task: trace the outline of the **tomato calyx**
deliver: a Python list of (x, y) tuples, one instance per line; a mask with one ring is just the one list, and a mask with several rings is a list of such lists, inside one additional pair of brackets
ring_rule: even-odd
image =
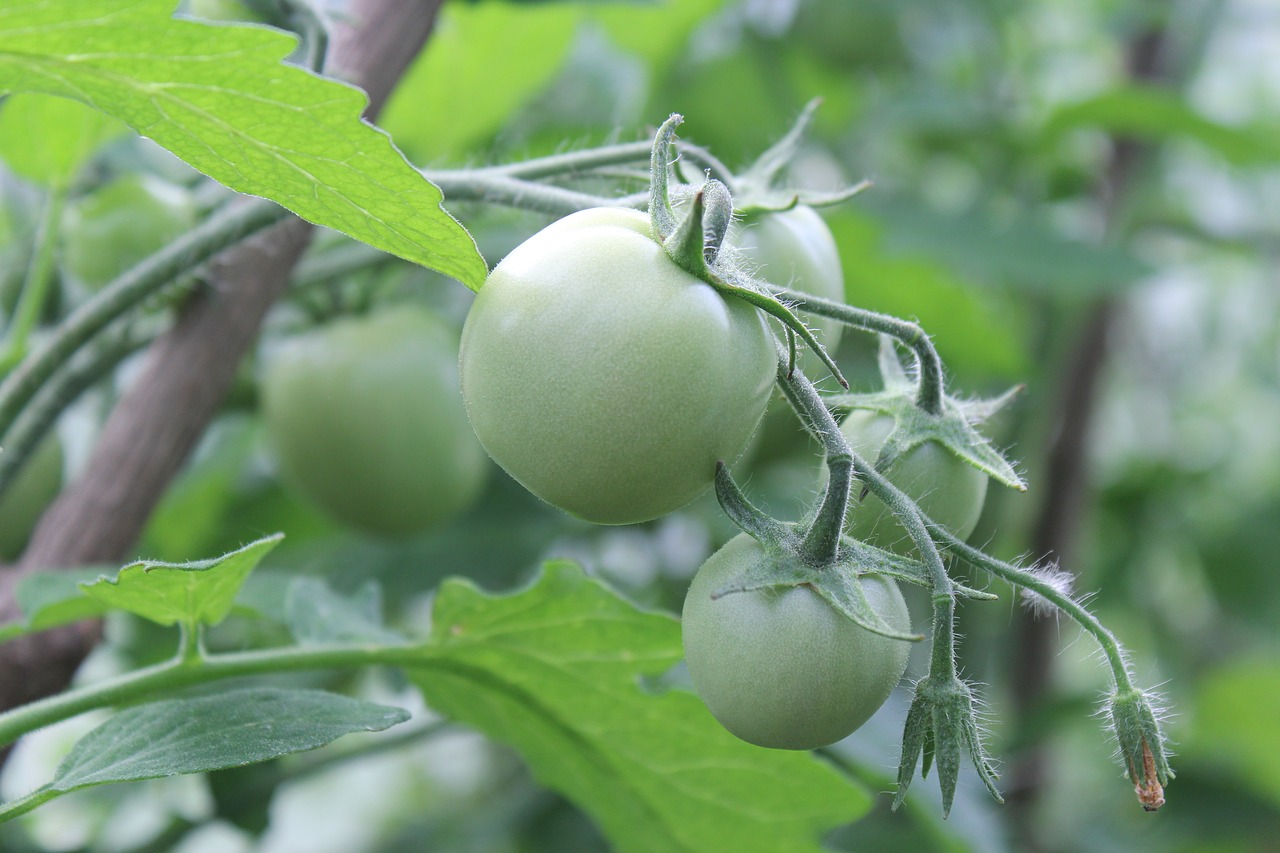
[(844, 388), (850, 387), (834, 360), (803, 321), (772, 292), (766, 283), (752, 278), (735, 265), (732, 251), (722, 251), (733, 215), (733, 201), (728, 187), (718, 180), (708, 179), (696, 190), (682, 216), (678, 218), (670, 201), (671, 158), (675, 130), (684, 119), (674, 113), (657, 131), (652, 151), (649, 208), (652, 234), (676, 264), (723, 295), (736, 297), (774, 317), (784, 325), (792, 354), (788, 370), (794, 370), (794, 335), (798, 337), (818, 355), (824, 365)]
[(1006, 486), (1026, 492), (1026, 484), (1010, 462), (974, 427), (1008, 405), (1022, 391), (1022, 386), (1016, 386), (997, 398), (986, 400), (962, 400), (943, 394), (940, 413), (932, 413), (919, 406), (916, 380), (908, 376), (897, 356), (892, 340), (882, 336), (879, 357), (884, 388), (881, 392), (835, 395), (827, 398), (827, 404), (838, 416), (858, 409), (878, 412), (893, 417), (894, 427), (885, 440), (874, 465), (878, 472), (885, 474), (899, 458), (914, 448), (928, 441), (936, 441), (959, 458)]
[(941, 792), (944, 818), (949, 814), (953, 801), (963, 753), (967, 753), (991, 795), (1000, 803), (1004, 802), (995, 785), (997, 775), (981, 741), (975, 700), (970, 686), (955, 676), (930, 673), (918, 682), (905, 724), (895, 798), (891, 807), (896, 810), (904, 801), (918, 762), (921, 767), (921, 778), (925, 778), (936, 761)]
[(1164, 804), (1163, 787), (1175, 775), (1169, 766), (1164, 747), (1165, 739), (1159, 725), (1160, 711), (1151, 696), (1136, 689), (1117, 692), (1107, 699), (1107, 712), (1111, 718), (1120, 749), (1120, 756), (1140, 802), (1147, 811), (1156, 811)]

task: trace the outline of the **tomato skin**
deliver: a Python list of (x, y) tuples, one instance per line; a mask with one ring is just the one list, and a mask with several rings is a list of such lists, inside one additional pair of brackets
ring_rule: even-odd
[[(710, 597), (748, 566), (789, 557), (771, 552), (747, 534), (740, 534), (709, 558), (692, 581), (683, 609), (683, 638), (686, 660), (696, 690), (718, 721), (739, 738), (762, 747), (811, 750), (841, 740), (865, 722), (882, 705), (905, 672), (910, 644), (872, 633), (846, 618), (808, 587), (733, 593), (714, 600)], [(874, 609), (895, 631), (910, 632), (910, 616), (896, 583), (882, 576), (864, 576), (860, 581)]]
[(196, 206), (189, 193), (183, 188), (148, 175), (127, 175), (107, 184), (69, 206), (63, 218), (61, 267), (70, 277), (88, 289), (96, 290), (191, 229), (196, 222)]
[[(890, 481), (915, 501), (926, 515), (949, 529), (960, 539), (966, 539), (973, 531), (981, 515), (989, 479), (986, 474), (962, 460), (938, 442), (927, 441), (909, 450), (891, 465), (885, 474)], [(885, 505), (869, 493), (860, 499), (861, 489), (856, 482), (845, 529), (854, 537), (883, 547), (900, 549), (910, 547), (908, 534)], [(841, 431), (854, 451), (870, 463), (874, 463), (894, 423), (892, 416), (870, 410), (854, 410), (841, 422)]]
[(42, 439), (0, 498), (0, 558), (11, 561), (22, 552), (38, 519), (60, 490), (62, 483), (64, 455), (61, 443), (55, 434), (51, 433)]
[(648, 216), (633, 210), (602, 208), (574, 213), (531, 237), (498, 264), (478, 294), (463, 330), (460, 360), (461, 385), (471, 423), (482, 444), (498, 464), (535, 495), (579, 517), (600, 524), (629, 524), (657, 518), (691, 501), (712, 484), (717, 460), (735, 460), (747, 445), (769, 398), (776, 370), (773, 340), (756, 310), (744, 302), (726, 298), (676, 265), (650, 234)]
[(336, 520), (376, 535), (398, 536), (421, 532), (463, 511), (477, 499), (487, 476), (488, 462), (467, 423), (458, 388), (455, 366), (458, 334), (437, 316), (416, 307), (401, 306), (364, 318), (345, 319), (285, 342), (271, 359), (262, 379), (262, 410), (268, 436), (276, 452), (285, 480)]

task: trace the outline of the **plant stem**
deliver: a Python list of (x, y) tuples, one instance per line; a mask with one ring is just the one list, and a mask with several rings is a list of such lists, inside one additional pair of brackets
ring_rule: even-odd
[(87, 358), (78, 360), (50, 378), (15, 420), (6, 439), (3, 452), (0, 456), (0, 494), (4, 494), (29, 458), (63, 411), (87, 389), (105, 377), (119, 362), (154, 339), (156, 331), (138, 333), (130, 332), (115, 340), (106, 342)]
[(49, 191), (42, 217), (34, 237), (34, 252), (27, 270), (18, 304), (15, 310), (13, 322), (7, 332), (4, 349), (0, 356), (0, 375), (4, 375), (25, 356), (29, 335), (38, 325), (52, 279), (54, 250), (66, 196), (66, 187), (57, 184)]
[(226, 654), (206, 655), (189, 660), (182, 654), (165, 662), (98, 683), (54, 695), (0, 714), (0, 746), (8, 745), (25, 734), (86, 712), (127, 702), (131, 703), (184, 687), (228, 678), (298, 670), (344, 668), (378, 665), (413, 667), (429, 666), (433, 663), (420, 647), (402, 645), (337, 644), (328, 646), (290, 647)]
[(44, 786), (19, 799), (0, 805), (0, 824), (29, 812), (41, 805), (60, 796), (63, 792)]
[(256, 201), (234, 204), (123, 274), (66, 318), (51, 337), (26, 357), (0, 384), (0, 437), (7, 433), (18, 413), (65, 361), (113, 321), (171, 282), (194, 269), (222, 250), (290, 215), (288, 211), (271, 203)]
[[(641, 140), (636, 142), (611, 145), (547, 156), (516, 163), (497, 165), (478, 169), (426, 171), (427, 175), (455, 176), (461, 179), (479, 176), (498, 175), (524, 179), (561, 178), (580, 176), (613, 166), (647, 162), (652, 152), (652, 141)], [(677, 152), (732, 188), (733, 174), (725, 165), (704, 148), (684, 142), (674, 142)]]
[(940, 536), (946, 548), (968, 563), (1016, 586), (1035, 592), (1049, 601), (1072, 618), (1099, 643), (1110, 665), (1118, 692), (1134, 690), (1121, 647), (1114, 635), (1089, 611), (1078, 602), (1030, 572), (999, 560), (960, 540), (940, 525), (930, 522), (930, 529)]
[(944, 382), (942, 363), (930, 338), (919, 325), (899, 318), (862, 309), (789, 289), (780, 289), (778, 295), (796, 308), (813, 314), (832, 318), (857, 329), (889, 335), (913, 350), (918, 364), (919, 382), (916, 402), (918, 407), (931, 414), (942, 414)]
[(502, 174), (487, 173), (482, 170), (437, 172), (426, 170), (421, 174), (440, 188), (449, 201), (478, 201), (563, 216), (587, 208), (620, 206), (619, 199), (606, 197), (526, 180)]

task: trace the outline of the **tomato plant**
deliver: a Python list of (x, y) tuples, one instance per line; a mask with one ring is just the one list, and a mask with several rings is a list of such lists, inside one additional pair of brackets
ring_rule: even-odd
[[(683, 608), (683, 640), (687, 663), (696, 689), (714, 716), (730, 731), (747, 742), (772, 748), (811, 749), (839, 741), (860, 726), (882, 705), (905, 672), (910, 644), (876, 634), (846, 618), (807, 586), (730, 593), (713, 598), (733, 577), (766, 562), (791, 558), (745, 534), (740, 534), (711, 556), (699, 570), (690, 587)], [(879, 575), (864, 575), (858, 580), (877, 615), (902, 634), (910, 630), (910, 618), (900, 591), (892, 580)]]
[[(982, 511), (989, 479), (987, 474), (961, 459), (937, 441), (925, 441), (912, 447), (891, 463), (885, 474), (891, 482), (913, 499), (924, 513), (953, 532), (959, 538), (966, 539), (976, 526)], [(884, 504), (872, 494), (855, 494), (850, 503), (848, 518), (848, 532), (857, 538), (889, 547), (904, 542), (906, 533)], [(851, 412), (841, 421), (841, 430), (855, 452), (874, 462), (894, 425), (892, 416), (874, 411), (858, 409)]]
[(601, 524), (627, 524), (655, 518), (684, 505), (711, 486), (717, 460), (736, 460), (752, 435), (771, 393), (776, 358), (772, 339), (754, 307), (725, 297), (677, 266), (649, 233), (649, 218), (637, 211), (605, 208), (582, 211), (554, 223), (515, 249), (496, 267), (477, 296), (463, 330), (460, 363), (463, 395), (474, 431), (493, 458), (531, 492), (574, 515)]
[(363, 318), (344, 319), (286, 342), (273, 355), (262, 379), (262, 416), (285, 478), (335, 519), (376, 534), (399, 535), (422, 531), (464, 510), (477, 498), (486, 477), (487, 460), (467, 425), (456, 379), (457, 335), (443, 320), (420, 308), (404, 306)]
[(22, 467), (11, 485), (0, 498), (0, 557), (10, 560), (20, 553), (40, 515), (57, 494), (62, 484), (64, 457), (62, 446), (57, 436), (51, 433), (39, 443), (31, 456)]

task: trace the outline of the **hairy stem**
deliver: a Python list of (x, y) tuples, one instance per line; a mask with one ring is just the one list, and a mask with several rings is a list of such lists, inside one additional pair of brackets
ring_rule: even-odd
[(289, 212), (273, 204), (256, 200), (232, 205), (122, 275), (66, 318), (51, 337), (31, 353), (0, 384), (0, 437), (7, 433), (19, 411), (69, 358), (115, 320), (127, 313), (148, 297), (196, 268), (222, 250), (285, 218)]
[(38, 325), (52, 279), (55, 246), (66, 195), (66, 187), (59, 185), (52, 188), (48, 194), (43, 214), (35, 235), (35, 249), (27, 271), (12, 323), (6, 334), (3, 353), (0, 353), (0, 376), (12, 369), (25, 355), (30, 334)]
[(896, 317), (858, 308), (834, 301), (788, 289), (781, 289), (778, 295), (799, 310), (835, 319), (854, 328), (887, 335), (900, 341), (914, 352), (918, 367), (919, 381), (916, 404), (925, 411), (935, 415), (942, 413), (944, 382), (942, 363), (931, 340), (919, 325)]

